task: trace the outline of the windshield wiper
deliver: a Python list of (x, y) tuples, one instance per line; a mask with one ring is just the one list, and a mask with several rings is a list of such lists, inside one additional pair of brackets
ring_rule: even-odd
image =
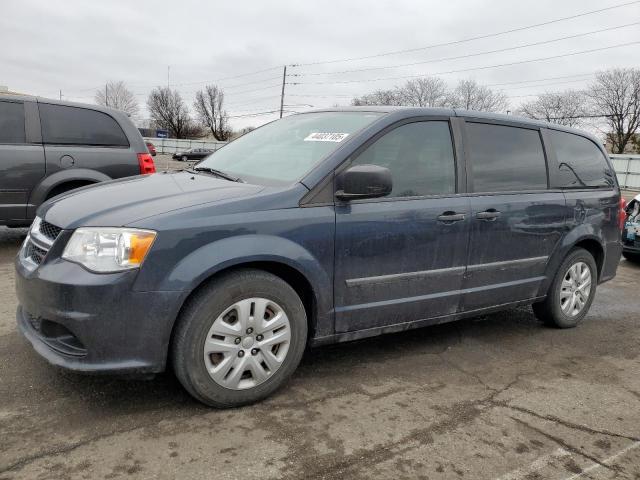
[(220, 178), (231, 181), (236, 182), (244, 183), (240, 177), (235, 177), (219, 170), (208, 167), (199, 166), (194, 168), (194, 171), (199, 172), (201, 171), (212, 174)]

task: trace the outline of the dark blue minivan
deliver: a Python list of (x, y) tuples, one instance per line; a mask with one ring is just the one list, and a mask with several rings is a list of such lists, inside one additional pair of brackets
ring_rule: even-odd
[(287, 117), (246, 134), (188, 170), (134, 177), (76, 190), (42, 205), (16, 260), (19, 328), (38, 352), (53, 364), (83, 372), (160, 372), (170, 363), (183, 386), (201, 402), (220, 407), (241, 405), (264, 398), (284, 383), (296, 368), (307, 345), (327, 344), (435, 324), (524, 304), (532, 304), (535, 314), (546, 323), (561, 328), (576, 326), (587, 314), (598, 284), (614, 277), (621, 253), (621, 200), (616, 178), (605, 151), (595, 138), (576, 130), (510, 116), (444, 109), (363, 107), (310, 112)]

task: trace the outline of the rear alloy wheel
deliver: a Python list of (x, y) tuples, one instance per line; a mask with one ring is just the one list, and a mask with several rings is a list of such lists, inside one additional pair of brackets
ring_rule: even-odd
[(188, 161), (188, 157), (185, 155), (184, 154), (181, 158), (181, 159), (183, 162), (187, 162)]
[(307, 320), (305, 310), (300, 299), (292, 287), (280, 278), (264, 271), (247, 269), (228, 273), (214, 280), (199, 291), (189, 300), (176, 326), (172, 344), (172, 360), (175, 373), (182, 384), (194, 397), (206, 404), (217, 407), (230, 407), (248, 404), (265, 398), (286, 382), (300, 362), (307, 341)]
[(547, 295), (544, 301), (533, 305), (534, 312), (539, 319), (543, 320), (546, 324), (560, 328), (568, 328), (575, 327), (586, 316), (595, 295), (597, 279), (597, 268), (593, 256), (587, 251), (581, 248), (577, 248), (571, 251), (558, 270)]

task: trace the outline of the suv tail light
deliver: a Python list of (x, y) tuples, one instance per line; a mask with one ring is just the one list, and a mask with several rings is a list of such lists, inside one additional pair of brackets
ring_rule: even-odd
[(623, 230), (626, 222), (626, 202), (624, 198), (622, 198), (621, 197), (619, 207), (620, 205), (619, 220), (619, 227), (621, 231)]
[(152, 156), (148, 153), (138, 153), (137, 156), (140, 170), (140, 174), (149, 174), (157, 172), (155, 166)]

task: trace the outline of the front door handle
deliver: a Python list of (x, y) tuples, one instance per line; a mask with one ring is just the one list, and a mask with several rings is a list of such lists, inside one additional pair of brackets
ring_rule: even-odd
[(452, 223), (464, 220), (465, 218), (465, 214), (453, 212), (454, 211), (447, 211), (437, 217), (437, 220), (444, 223)]
[(485, 220), (492, 221), (499, 217), (502, 213), (494, 209), (488, 209), (488, 210), (481, 212), (476, 213), (476, 218), (481, 220)]

